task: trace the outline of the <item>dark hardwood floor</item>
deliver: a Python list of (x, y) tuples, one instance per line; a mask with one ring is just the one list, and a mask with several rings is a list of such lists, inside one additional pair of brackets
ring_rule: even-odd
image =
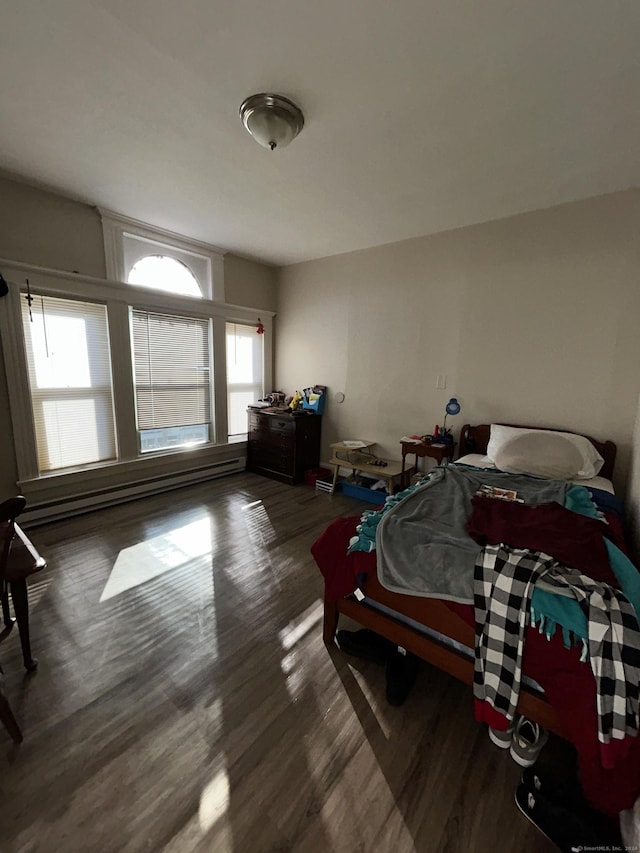
[(0, 850), (4, 853), (137, 853), (141, 851), (197, 851), (341, 853), (530, 853), (555, 850), (519, 813), (512, 797), (520, 772), (507, 753), (491, 745), (484, 728), (473, 721), (470, 689), (425, 664), (406, 703), (400, 709), (386, 704), (383, 668), (325, 648), (322, 641), (322, 581), (308, 548), (334, 516), (359, 514), (367, 505), (350, 498), (319, 493), (304, 485), (292, 488), (252, 474), (241, 474), (31, 529), (30, 535), (50, 565), (30, 586), (33, 648), (41, 664), (34, 675), (24, 675), (16, 630), (0, 644), (8, 694), (26, 738), (18, 748), (0, 728)]

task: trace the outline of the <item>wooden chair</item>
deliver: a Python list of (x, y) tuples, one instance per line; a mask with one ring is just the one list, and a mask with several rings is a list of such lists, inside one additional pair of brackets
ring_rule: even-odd
[(15, 521), (26, 505), (26, 498), (17, 496), (0, 503), (0, 599), (5, 627), (10, 631), (15, 621), (11, 617), (9, 607), (9, 593), (10, 591), (20, 636), (24, 665), (28, 672), (35, 671), (38, 661), (32, 657), (30, 639), (27, 580), (28, 576), (45, 568), (47, 563), (38, 553), (31, 542)]
[[(27, 502), (22, 498), (14, 498), (0, 504), (0, 593), (5, 624), (9, 627), (12, 623), (9, 615), (8, 604), (8, 582), (5, 577), (5, 572), (12, 543), (15, 534), (14, 527), (14, 519), (22, 510)], [(19, 743), (24, 739), (4, 691), (4, 674), (0, 665), (0, 720), (15, 743)]]
[(0, 666), (0, 720), (7, 730), (9, 734), (15, 743), (20, 743), (23, 739), (22, 733), (15, 718), (4, 691), (4, 674)]

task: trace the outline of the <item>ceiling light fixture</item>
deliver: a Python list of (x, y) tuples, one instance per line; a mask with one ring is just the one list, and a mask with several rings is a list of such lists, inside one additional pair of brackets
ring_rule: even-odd
[(281, 95), (261, 93), (250, 96), (241, 104), (239, 112), (244, 126), (257, 142), (264, 147), (273, 150), (277, 147), (283, 148), (291, 142), (300, 132), (304, 125), (304, 116), (296, 104)]

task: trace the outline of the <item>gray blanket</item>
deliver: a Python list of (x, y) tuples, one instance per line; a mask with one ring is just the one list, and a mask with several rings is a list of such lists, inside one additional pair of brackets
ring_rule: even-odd
[(427, 597), (435, 597), (467, 604), (473, 604), (474, 566), (480, 547), (465, 531), (465, 524), (472, 511), (471, 498), (482, 484), (518, 491), (516, 496), (531, 506), (555, 501), (563, 504), (567, 485), (565, 481), (545, 480), (519, 475), (453, 466), (443, 466), (434, 471), (429, 481), (400, 501), (383, 516), (377, 528), (376, 541), (378, 578), (383, 586), (392, 591)]

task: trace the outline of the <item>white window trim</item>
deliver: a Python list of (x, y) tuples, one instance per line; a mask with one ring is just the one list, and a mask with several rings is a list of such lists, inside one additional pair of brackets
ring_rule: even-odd
[[(227, 381), (227, 412), (229, 409), (229, 402), (231, 394), (235, 392), (240, 392), (249, 390), (258, 394), (258, 399), (262, 398), (266, 392), (264, 380), (260, 383), (240, 382), (235, 383)], [(229, 437), (234, 441), (241, 440), (247, 436), (247, 430), (237, 433), (229, 434), (229, 426), (227, 423), (227, 430)], [(260, 355), (260, 359), (262, 363), (262, 374), (264, 378), (265, 349), (263, 340), (263, 346)], [(238, 323), (232, 323), (229, 325), (245, 325)], [(226, 337), (226, 327), (225, 329), (225, 339)]]
[(145, 248), (139, 255), (164, 253), (182, 262), (195, 273), (189, 263), (189, 259), (197, 259), (199, 268), (203, 264), (207, 272), (203, 274), (206, 281), (202, 281), (202, 276), (195, 275), (204, 289), (203, 298), (225, 303), (224, 268), (224, 250), (219, 248), (139, 221), (105, 209), (98, 208), (102, 220), (107, 278), (115, 281), (126, 282), (128, 273), (124, 265), (125, 251), (124, 241), (126, 236), (138, 238)]
[[(229, 455), (230, 448), (237, 454), (237, 443), (229, 443), (227, 435), (226, 354), (225, 323), (230, 322), (253, 324), (260, 315), (265, 328), (264, 351), (265, 388), (272, 388), (272, 336), (274, 312), (183, 296), (176, 296), (164, 292), (0, 258), (0, 268), (9, 285), (9, 293), (0, 303), (0, 334), (6, 366), (8, 391), (18, 472), (18, 485), (28, 498), (54, 501), (64, 496), (95, 488), (102, 483), (126, 483), (151, 471), (154, 477), (185, 470), (187, 466), (201, 468)], [(21, 292), (27, 277), (34, 293), (106, 303), (108, 311), (117, 438), (120, 457), (116, 462), (99, 463), (77, 470), (39, 474), (27, 368), (21, 317)], [(128, 332), (128, 306), (154, 311), (190, 315), (211, 319), (213, 329), (214, 353), (214, 420), (216, 433), (211, 444), (189, 451), (164, 451), (139, 457), (136, 432), (133, 381)]]

